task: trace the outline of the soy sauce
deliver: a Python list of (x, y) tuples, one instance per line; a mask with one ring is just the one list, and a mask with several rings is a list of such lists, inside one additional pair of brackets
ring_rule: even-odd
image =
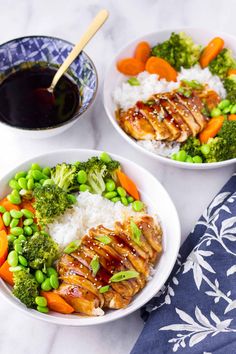
[(48, 88), (50, 85), (56, 70), (51, 68), (46, 68), (34, 67), (32, 68), (20, 70), (10, 75), (0, 84), (0, 121), (7, 123), (7, 124), (15, 127), (32, 129), (41, 128), (45, 128), (60, 125), (70, 119), (78, 112), (80, 105), (80, 98), (78, 86), (65, 75), (60, 79), (54, 91), (54, 97), (56, 98), (49, 103), (45, 104), (36, 93), (38, 88)]

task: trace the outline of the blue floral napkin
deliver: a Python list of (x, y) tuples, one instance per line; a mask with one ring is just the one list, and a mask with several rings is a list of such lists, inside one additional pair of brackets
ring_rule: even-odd
[(235, 173), (204, 212), (193, 230), (181, 248), (176, 264), (166, 284), (156, 296), (142, 310), (142, 317), (147, 322), (140, 336), (131, 353), (136, 354), (162, 354), (166, 353), (189, 354), (236, 354), (236, 348), (236, 175)]

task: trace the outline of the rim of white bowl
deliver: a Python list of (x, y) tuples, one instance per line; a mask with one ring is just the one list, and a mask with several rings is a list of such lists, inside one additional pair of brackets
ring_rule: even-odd
[(103, 103), (105, 111), (109, 119), (113, 126), (120, 135), (131, 145), (136, 149), (141, 152), (154, 159), (164, 164), (172, 166), (179, 168), (195, 170), (203, 170), (220, 168), (229, 165), (236, 163), (236, 158), (231, 159), (219, 162), (195, 164), (191, 163), (181, 162), (156, 154), (153, 152), (148, 150), (141, 146), (132, 138), (127, 134), (124, 131), (119, 125), (114, 117), (114, 113), (109, 110), (107, 102), (108, 96), (112, 93), (107, 93), (106, 88), (107, 83), (109, 79), (110, 71), (116, 67), (117, 58), (123, 50), (127, 49), (133, 45), (140, 39), (144, 40), (148, 36), (152, 36), (157, 35), (161, 33), (186, 31), (190, 30), (191, 31), (206, 32), (210, 33), (211, 32), (213, 36), (218, 35), (229, 37), (236, 42), (236, 36), (227, 33), (222, 31), (216, 31), (209, 29), (205, 28), (195, 27), (187, 26), (189, 27), (172, 28), (168, 28), (157, 31), (146, 33), (142, 36), (138, 36), (133, 40), (128, 42), (123, 46), (117, 52), (114, 57), (106, 72), (103, 85)]
[[(120, 310), (114, 310), (112, 318), (106, 318), (106, 313), (104, 316), (90, 317), (66, 318), (58, 317), (52, 314), (44, 314), (32, 309), (28, 309), (27, 307), (19, 306), (18, 305), (14, 296), (10, 297), (0, 291), (0, 296), (17, 309), (23, 313), (33, 318), (36, 318), (50, 323), (75, 327), (91, 326), (111, 322), (123, 318), (139, 309), (153, 297), (155, 296), (158, 291), (153, 287), (143, 302), (139, 304), (135, 304), (131, 302), (131, 306)], [(175, 240), (176, 245), (171, 262), (167, 263), (169, 268), (163, 281), (158, 283), (159, 290), (164, 285), (172, 271), (178, 255), (181, 241), (181, 230), (180, 221), (176, 207), (169, 194), (156, 177), (145, 168), (128, 159), (113, 153), (107, 152), (112, 158), (123, 161), (126, 163), (137, 167), (145, 173), (149, 175), (154, 182), (159, 185), (159, 189), (165, 194), (170, 204), (175, 215), (175, 220), (177, 227), (176, 229)], [(36, 156), (23, 160), (18, 166), (9, 169), (4, 175), (0, 177), (0, 184), (3, 178), (7, 178), (11, 171), (27, 163), (35, 162), (35, 160), (42, 158), (46, 156), (67, 153), (73, 153), (78, 152), (98, 155), (103, 152), (101, 150), (85, 149), (57, 149), (59, 150), (54, 150), (47, 153), (35, 155)], [(4, 281), (0, 279), (0, 280), (9, 291), (8, 287)], [(135, 296), (138, 297), (139, 293)]]

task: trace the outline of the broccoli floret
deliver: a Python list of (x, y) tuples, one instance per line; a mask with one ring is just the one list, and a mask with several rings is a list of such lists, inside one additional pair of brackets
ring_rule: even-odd
[(194, 137), (189, 137), (186, 142), (185, 142), (181, 148), (181, 150), (187, 151), (185, 152), (192, 157), (197, 155), (202, 157), (201, 146), (200, 140)]
[(14, 281), (13, 294), (23, 303), (29, 308), (34, 308), (36, 307), (35, 303), (35, 299), (39, 294), (38, 288), (38, 284), (33, 275), (29, 273), (29, 270), (25, 269), (21, 270), (13, 273)]
[(64, 163), (60, 164), (57, 164), (52, 170), (51, 174), (51, 178), (57, 186), (58, 186), (64, 190), (64, 191), (69, 192), (76, 189), (77, 183), (76, 179), (77, 173), (77, 171), (76, 166), (70, 164)]
[(209, 154), (208, 152), (205, 156), (205, 162), (210, 163), (214, 162), (218, 162), (226, 160), (230, 158), (228, 154), (228, 145), (226, 140), (222, 138), (218, 137), (214, 137), (216, 138), (210, 138), (207, 143), (210, 149)]
[(45, 232), (40, 231), (35, 233), (34, 235), (30, 237), (24, 242), (22, 254), (28, 261), (29, 266), (34, 269), (45, 269), (45, 267), (49, 267), (52, 265), (53, 261), (57, 259), (58, 255), (58, 244)]
[(43, 226), (53, 222), (55, 218), (63, 214), (67, 208), (71, 208), (72, 202), (67, 193), (63, 189), (56, 185), (46, 185), (36, 188), (34, 191), (34, 195), (35, 199), (34, 206), (36, 210), (36, 217), (40, 225)]
[(162, 43), (159, 44), (152, 48), (152, 55), (155, 56), (160, 57), (164, 59), (170, 63), (178, 72), (181, 67), (189, 68), (196, 64), (200, 56), (201, 49), (199, 45), (197, 45), (193, 42), (192, 38), (188, 36), (183, 32), (178, 34), (176, 33), (172, 33), (170, 38)]
[(226, 98), (230, 100), (231, 103), (235, 103), (236, 101), (236, 75), (231, 75), (225, 79), (224, 82), (224, 86), (227, 92), (227, 96)]
[(225, 120), (221, 129), (219, 133), (218, 134), (219, 137), (223, 139), (227, 142), (227, 159), (235, 158), (236, 156), (236, 121), (229, 121)]
[(210, 70), (212, 74), (217, 75), (222, 79), (223, 79), (227, 76), (228, 70), (232, 68), (236, 68), (236, 62), (233, 57), (232, 54), (231, 50), (224, 48), (216, 57), (216, 58), (211, 61), (209, 65), (209, 70)]

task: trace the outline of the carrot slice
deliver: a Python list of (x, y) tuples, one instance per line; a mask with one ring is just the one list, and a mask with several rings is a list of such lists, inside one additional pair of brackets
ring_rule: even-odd
[(225, 119), (224, 116), (217, 116), (219, 117), (215, 117), (210, 120), (204, 129), (199, 135), (199, 140), (200, 138), (201, 143), (207, 143), (208, 139), (211, 138), (215, 137), (220, 130), (222, 126)]
[(119, 170), (117, 170), (117, 176), (121, 185), (134, 199), (139, 200), (140, 198), (138, 190), (135, 184), (126, 174)]
[(0, 233), (0, 266), (4, 263), (7, 257), (8, 253), (8, 243), (7, 234), (5, 230), (1, 230)]
[(223, 39), (219, 37), (216, 37), (212, 39), (204, 49), (200, 57), (199, 61), (202, 68), (203, 68), (207, 67), (212, 60), (218, 55), (223, 48), (224, 46), (224, 41)]
[(2, 230), (6, 231), (6, 228), (3, 222), (2, 216), (0, 214), (0, 232)]
[(9, 268), (10, 267), (7, 261), (7, 259), (2, 265), (0, 268), (0, 278), (1, 278), (10, 285), (13, 286), (14, 284), (13, 276), (13, 272), (10, 271)]
[(148, 42), (143, 41), (138, 44), (135, 49), (134, 58), (135, 58), (144, 63), (146, 63), (146, 62), (150, 56), (151, 50), (151, 48)]
[(66, 302), (61, 296), (54, 292), (49, 292), (41, 291), (41, 295), (44, 296), (47, 300), (48, 306), (50, 310), (61, 313), (65, 314), (69, 314), (74, 312), (75, 311), (73, 307)]
[(227, 74), (228, 76), (235, 75), (236, 75), (236, 69), (229, 69)]
[(6, 210), (9, 211), (13, 209), (18, 210), (20, 210), (20, 207), (17, 205), (11, 203), (7, 198), (3, 198), (0, 202), (0, 205), (5, 207)]
[(121, 59), (121, 60), (117, 62), (117, 69), (122, 73), (126, 75), (129, 75), (134, 76), (138, 74), (143, 71), (144, 71), (145, 67), (144, 63), (139, 60), (135, 58), (124, 58), (126, 59)]
[(236, 121), (236, 114), (231, 114), (228, 116), (228, 120), (231, 121)]
[(158, 74), (160, 78), (163, 78), (167, 80), (168, 81), (177, 81), (177, 73), (175, 69), (165, 60), (161, 58), (152, 56), (147, 61), (145, 67), (146, 71), (147, 71), (151, 74)]

